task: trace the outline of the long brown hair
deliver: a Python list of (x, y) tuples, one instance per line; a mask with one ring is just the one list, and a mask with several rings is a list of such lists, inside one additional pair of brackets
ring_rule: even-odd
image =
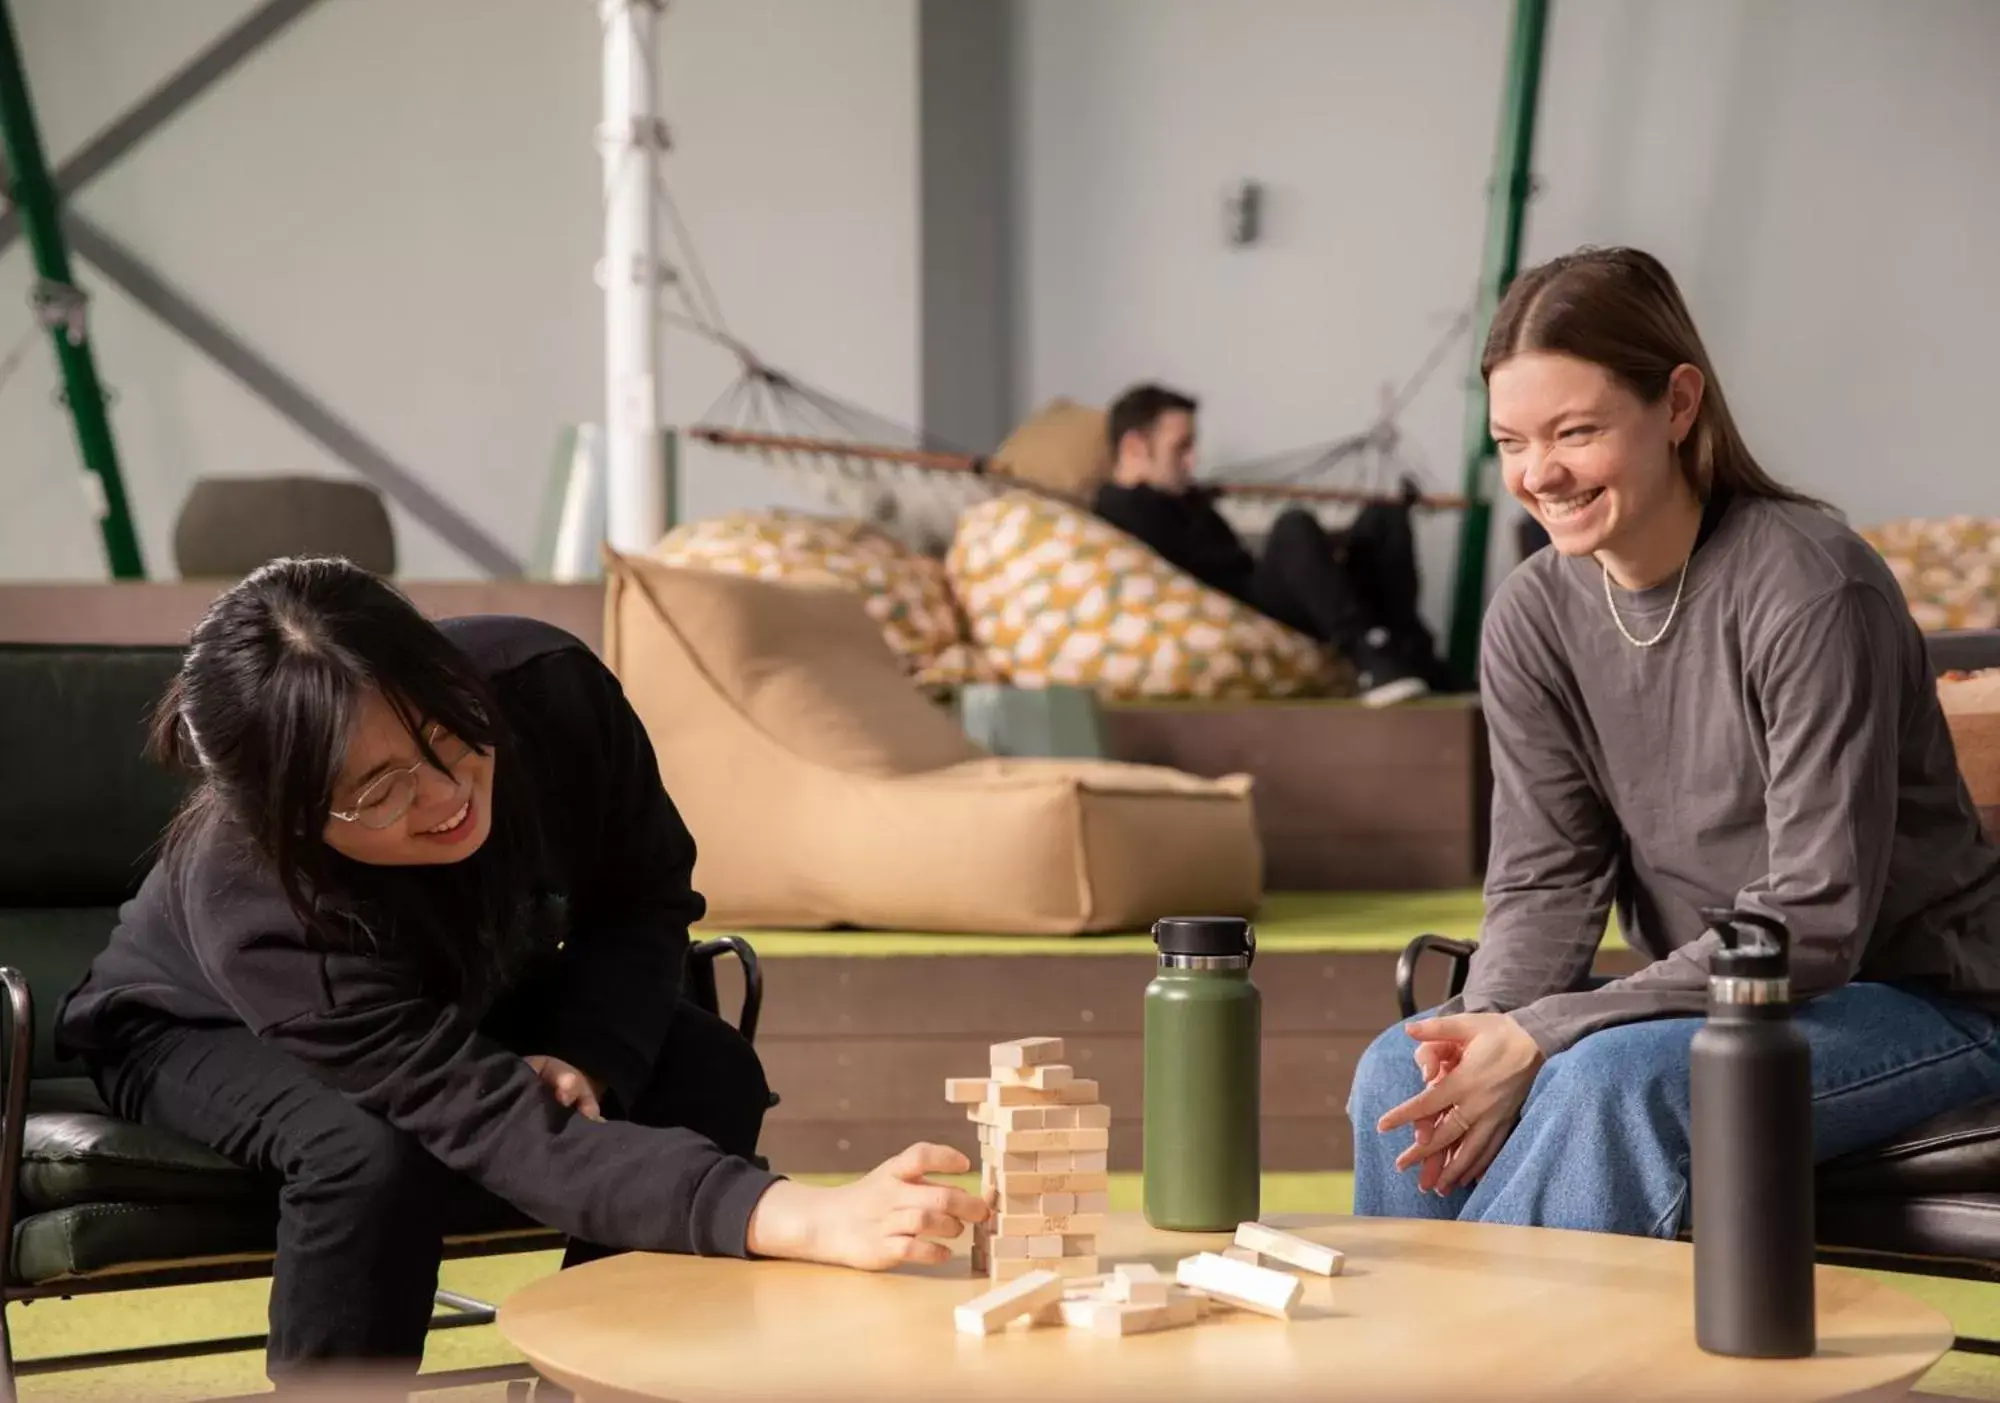
[(1705, 498), (1718, 484), (1736, 496), (1825, 505), (1777, 481), (1756, 461), (1736, 425), (1707, 352), (1676, 283), (1660, 260), (1633, 248), (1583, 249), (1525, 269), (1510, 285), (1494, 316), (1481, 357), (1481, 377), (1487, 381), (1499, 364), (1518, 353), (1534, 351), (1564, 353), (1600, 366), (1650, 405), (1666, 394), (1673, 369), (1682, 364), (1694, 365), (1702, 374), (1705, 388), (1693, 427), (1679, 449), (1681, 469), (1698, 496)]

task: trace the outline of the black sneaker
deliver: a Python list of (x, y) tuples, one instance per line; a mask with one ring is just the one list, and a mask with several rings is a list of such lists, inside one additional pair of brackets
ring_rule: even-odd
[(1350, 660), (1356, 668), (1359, 699), (1365, 707), (1378, 708), (1396, 705), (1428, 695), (1430, 689), (1423, 670), (1394, 645), (1394, 639), (1387, 629), (1377, 626), (1366, 633), (1350, 652)]

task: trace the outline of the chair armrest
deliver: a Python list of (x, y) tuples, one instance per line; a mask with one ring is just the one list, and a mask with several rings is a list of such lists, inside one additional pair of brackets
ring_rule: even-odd
[(720, 1015), (719, 1002), (713, 968), (715, 960), (726, 954), (733, 954), (742, 966), (744, 981), (744, 994), (737, 1021), (738, 1030), (746, 1040), (753, 1043), (761, 1011), (763, 985), (760, 960), (750, 943), (739, 935), (726, 935), (696, 943), (690, 947), (688, 958), (690, 991), (699, 991), (700, 1000), (712, 1011)]
[(8, 1249), (0, 1255), (0, 1281), (11, 1280), (12, 1249), (29, 1089), (33, 1074), (34, 1014), (32, 990), (26, 975), (14, 967), (0, 967), (0, 987), (4, 988), (7, 1015), (6, 1064), (0, 1126), (0, 1245)]
[(1448, 986), (1448, 996), (1454, 997), (1461, 993), (1468, 977), (1470, 960), (1476, 947), (1473, 942), (1424, 933), (1410, 941), (1398, 958), (1396, 976), (1398, 1004), (1403, 1018), (1412, 1018), (1417, 1014), (1414, 983), (1417, 963), (1426, 952), (1435, 951), (1449, 958), (1452, 963)]

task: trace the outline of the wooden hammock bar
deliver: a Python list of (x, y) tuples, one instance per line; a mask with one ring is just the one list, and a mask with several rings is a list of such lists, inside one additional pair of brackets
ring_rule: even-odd
[[(858, 442), (765, 433), (708, 426), (695, 426), (688, 430), (689, 437), (721, 448), (859, 459), (912, 466), (927, 471), (985, 477), (996, 482), (1016, 483), (1025, 490), (1040, 490), (1036, 485), (989, 469), (988, 460), (976, 455), (899, 448)], [(1401, 496), (1350, 488), (1292, 486), (1274, 483), (1213, 481), (1208, 484), (1225, 496), (1248, 501), (1262, 500), (1359, 505), (1400, 502)], [(1414, 499), (1417, 506), (1430, 510), (1462, 510), (1467, 504), (1465, 496), (1452, 494), (1424, 494)]]

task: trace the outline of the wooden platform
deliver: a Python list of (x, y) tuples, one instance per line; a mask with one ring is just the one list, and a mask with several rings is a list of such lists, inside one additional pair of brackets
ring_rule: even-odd
[[(976, 1159), (973, 1127), (942, 1096), (947, 1075), (984, 1075), (991, 1043), (1025, 1036), (1060, 1035), (1079, 1074), (1095, 1078), (1111, 1111), (1110, 1168), (1139, 1171), (1143, 1082), (1143, 994), (1155, 966), (1146, 953), (1017, 954), (878, 956), (784, 954), (764, 959), (766, 996), (757, 1042), (773, 1087), (784, 1099), (767, 1120), (763, 1148), (780, 1170), (799, 1173), (865, 1170), (918, 1139), (952, 1144)], [(1277, 1172), (1351, 1168), (1352, 1150), (1345, 1105), (1357, 1058), (1371, 1039), (1397, 1018), (1392, 951), (1263, 954), (1254, 973), (1264, 1001), (1262, 1167)], [(733, 962), (723, 962), (721, 992), (726, 1013), (741, 996)], [(1442, 965), (1433, 964), (1419, 993), (1429, 1002), (1442, 997)], [(1607, 972), (1630, 968), (1634, 957), (1616, 950), (1599, 962)]]
[(1475, 697), (1449, 697), (1378, 710), (1347, 702), (1108, 706), (1104, 716), (1107, 745), (1117, 759), (1159, 764), (1210, 777), (1240, 772), (1254, 776), (1257, 820), (1266, 853), (1266, 885), (1273, 890), (1431, 890), (1478, 886), (1485, 865), (1490, 784), (1484, 723)]

